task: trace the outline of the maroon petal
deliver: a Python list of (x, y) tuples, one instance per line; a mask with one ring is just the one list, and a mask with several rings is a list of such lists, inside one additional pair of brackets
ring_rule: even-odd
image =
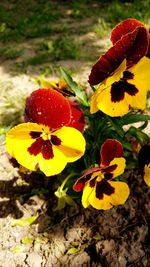
[(63, 126), (68, 124), (70, 122), (71, 116), (71, 110), (69, 102), (63, 95), (52, 89), (39, 89), (35, 91), (27, 98), (26, 102), (25, 117), (26, 121), (29, 121), (48, 126), (53, 129), (55, 129)]
[(113, 74), (113, 72), (117, 69), (124, 59), (126, 59), (128, 67), (130, 67), (138, 62), (141, 58), (147, 54), (149, 41), (148, 40), (148, 34), (147, 30), (143, 27), (137, 27), (135, 30), (125, 35), (123, 35), (121, 39), (116, 42), (114, 46), (109, 49), (104, 55), (102, 55), (93, 67), (89, 76), (89, 82), (91, 85), (95, 85), (100, 83), (101, 82), (109, 76)]
[(69, 124), (66, 126), (69, 126), (77, 129), (82, 132), (83, 132), (83, 131), (85, 127), (85, 121), (84, 114), (81, 110), (76, 102), (69, 100), (70, 105), (71, 109), (71, 120)]
[(117, 167), (117, 164), (115, 164), (113, 165), (104, 167), (101, 169), (102, 173), (106, 173), (104, 174), (109, 173), (110, 173), (114, 171)]
[(100, 168), (99, 167), (95, 167), (93, 168), (92, 168), (86, 171), (85, 172), (76, 182), (73, 186), (73, 190), (77, 192), (81, 191), (81, 189), (82, 191), (84, 187), (86, 182), (90, 179), (92, 174), (97, 171), (100, 171)]
[(101, 147), (100, 156), (100, 166), (102, 167), (109, 166), (110, 162), (115, 158), (122, 157), (123, 153), (123, 149), (122, 144), (118, 141), (114, 139), (107, 139), (103, 144)]
[(144, 27), (144, 24), (143, 24), (139, 21), (135, 19), (131, 18), (129, 18), (121, 22), (117, 25), (115, 27), (112, 31), (111, 33), (111, 37), (110, 38), (113, 44), (114, 45), (117, 41), (121, 39), (122, 36), (127, 34), (135, 30), (136, 28), (141, 26)]
[[(146, 56), (148, 51), (149, 45), (149, 40), (148, 31), (143, 27), (139, 27), (133, 32), (134, 35), (134, 32), (136, 33), (134, 42), (133, 42), (132, 46), (128, 47), (127, 55), (126, 60), (127, 58), (127, 64), (128, 68), (129, 68), (138, 62), (142, 57)], [(125, 43), (127, 38), (125, 37), (128, 35), (126, 35), (122, 37), (122, 41)], [(132, 33), (131, 34), (132, 36)]]
[(146, 55), (149, 59), (150, 57), (150, 31), (148, 35), (149, 43), (148, 51)]

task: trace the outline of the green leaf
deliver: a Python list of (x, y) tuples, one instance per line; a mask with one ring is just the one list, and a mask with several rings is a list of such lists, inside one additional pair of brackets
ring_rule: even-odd
[(16, 219), (12, 220), (11, 225), (11, 226), (15, 226), (18, 225), (23, 227), (31, 225), (33, 223), (34, 223), (38, 216), (34, 216), (24, 219)]
[(60, 68), (61, 74), (63, 77), (65, 81), (71, 89), (75, 94), (78, 99), (83, 105), (87, 107), (89, 106), (86, 94), (85, 93), (81, 87), (74, 81), (73, 80), (71, 76), (62, 68)]
[(73, 247), (69, 249), (66, 254), (68, 255), (72, 255), (80, 251), (80, 248), (77, 248)]
[(150, 116), (149, 115), (139, 114), (127, 113), (129, 114), (127, 114), (120, 118), (120, 122), (122, 126), (125, 125), (126, 125), (138, 122), (146, 121), (150, 120)]

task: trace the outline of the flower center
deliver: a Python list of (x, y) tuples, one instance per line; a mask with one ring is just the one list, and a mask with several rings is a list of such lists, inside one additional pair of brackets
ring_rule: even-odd
[(41, 153), (44, 159), (48, 160), (53, 158), (54, 157), (53, 146), (59, 146), (61, 144), (61, 140), (55, 135), (54, 135), (49, 132), (48, 133), (43, 131), (44, 132), (36, 132), (32, 131), (31, 130), (30, 135), (33, 139), (36, 139), (28, 149), (27, 149), (30, 154), (36, 156)]

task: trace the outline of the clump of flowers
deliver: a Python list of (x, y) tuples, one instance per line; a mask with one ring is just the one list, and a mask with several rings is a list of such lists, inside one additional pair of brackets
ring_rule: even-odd
[[(124, 204), (128, 198), (130, 192), (125, 173), (130, 170), (139, 168), (144, 179), (147, 185), (150, 186), (150, 137), (142, 131), (147, 126), (150, 116), (146, 115), (141, 112), (146, 108), (147, 94), (150, 87), (150, 33), (140, 21), (133, 19), (127, 19), (119, 24), (112, 30), (111, 36), (112, 46), (105, 54), (101, 56), (93, 66), (90, 73), (88, 81), (92, 89), (92, 95), (90, 99), (84, 90), (71, 77), (65, 70), (61, 69), (61, 79), (57, 82), (43, 79), (39, 79), (40, 89), (33, 92), (26, 100), (24, 122), (16, 126), (9, 130), (6, 136), (6, 147), (7, 151), (12, 158), (15, 158), (20, 165), (32, 171), (41, 171), (47, 176), (61, 175), (62, 171), (65, 178), (55, 194), (58, 199), (58, 206), (56, 210), (65, 207), (65, 202), (70, 205), (74, 205), (73, 196), (68, 194), (69, 188), (68, 180), (72, 178), (73, 190), (77, 192), (82, 191), (82, 204), (85, 209), (90, 205), (97, 209), (107, 210), (114, 206)], [(124, 126), (140, 121), (144, 124), (138, 129), (132, 125), (125, 131)], [(132, 143), (141, 148), (139, 155)]]

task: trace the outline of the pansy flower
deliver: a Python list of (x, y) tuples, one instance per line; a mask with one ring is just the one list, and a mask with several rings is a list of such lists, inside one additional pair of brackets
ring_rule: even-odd
[(26, 115), (29, 121), (30, 122), (23, 123), (16, 126), (9, 131), (6, 136), (6, 148), (9, 154), (18, 161), (19, 164), (30, 170), (37, 170), (38, 168), (48, 176), (59, 174), (65, 167), (67, 163), (76, 161), (85, 153), (85, 140), (80, 131), (67, 125), (71, 122), (71, 109), (68, 100), (60, 93), (52, 89), (40, 89), (33, 92), (26, 102)]
[(148, 32), (144, 26), (140, 24), (132, 31), (122, 35), (120, 33), (122, 28), (120, 26), (120, 31), (114, 31), (112, 38), (114, 44), (105, 54), (101, 56), (97, 62), (92, 68), (89, 78), (89, 83), (92, 85), (97, 85), (96, 90), (93, 95), (91, 101), (91, 113), (94, 113), (100, 110), (112, 117), (121, 116), (128, 113), (132, 108), (140, 109), (144, 110), (146, 103), (147, 92), (150, 87), (150, 59), (146, 57), (149, 47), (149, 36)]
[(147, 144), (143, 146), (140, 150), (139, 155), (138, 157), (140, 170), (145, 182), (149, 187), (150, 185), (150, 144)]
[(90, 205), (97, 209), (101, 209), (106, 210), (112, 208), (112, 207), (120, 204), (124, 204), (127, 199), (129, 195), (129, 189), (128, 185), (124, 182), (120, 181), (115, 181), (114, 178), (115, 178), (123, 173), (125, 168), (125, 160), (123, 157), (123, 149), (121, 144), (119, 141), (112, 139), (107, 139), (104, 143), (101, 148), (100, 155), (100, 163), (99, 167), (95, 167), (91, 169), (86, 171), (83, 176), (80, 177), (74, 185), (73, 188), (75, 191), (79, 191), (83, 190), (82, 199), (82, 203), (84, 208), (86, 208)]
[[(66, 83), (63, 79), (60, 79), (58, 82), (49, 80), (42, 79), (38, 79), (39, 83), (45, 88), (43, 89), (53, 89), (65, 96), (68, 97), (72, 96), (71, 97), (71, 98), (68, 98), (68, 101), (70, 105), (71, 114), (71, 118), (69, 124), (68, 122), (68, 126), (75, 128), (82, 132), (84, 131), (85, 125), (85, 119), (83, 111), (80, 108), (77, 102), (75, 102), (73, 97), (72, 97), (74, 95)], [(36, 121), (32, 115), (30, 110), (32, 110), (33, 100), (33, 95), (32, 97), (28, 97), (26, 101), (26, 105), (25, 120), (28, 121), (36, 122)]]

